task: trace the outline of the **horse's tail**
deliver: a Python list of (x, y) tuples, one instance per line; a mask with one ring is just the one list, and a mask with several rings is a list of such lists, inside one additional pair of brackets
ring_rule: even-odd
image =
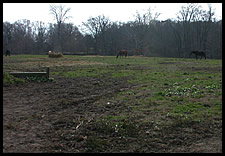
[(119, 54), (117, 54), (116, 59), (118, 58)]

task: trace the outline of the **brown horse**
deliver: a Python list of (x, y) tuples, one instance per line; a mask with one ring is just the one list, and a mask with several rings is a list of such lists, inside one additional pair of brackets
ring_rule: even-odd
[(196, 55), (196, 59), (198, 59), (198, 56), (201, 56), (200, 60), (201, 59), (203, 58), (201, 57), (205, 57), (206, 60), (206, 54), (204, 52), (196, 51), (192, 51), (189, 56), (190, 58), (192, 54), (195, 54)]
[(125, 59), (128, 54), (128, 51), (126, 50), (120, 50), (119, 53), (118, 53), (116, 58), (118, 58), (119, 56), (122, 57), (120, 56), (125, 56)]

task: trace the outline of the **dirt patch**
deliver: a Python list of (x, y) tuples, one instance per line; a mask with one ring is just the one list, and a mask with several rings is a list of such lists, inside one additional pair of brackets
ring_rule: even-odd
[[(68, 131), (73, 131), (83, 120), (87, 121), (95, 118), (103, 113), (105, 114), (109, 111), (106, 111), (104, 105), (98, 107), (92, 104), (97, 100), (103, 96), (109, 96), (118, 92), (123, 88), (127, 88), (128, 86), (125, 79), (117, 80), (119, 79), (81, 78), (72, 79), (60, 78), (55, 78), (57, 82), (53, 83), (49, 82), (43, 83), (32, 83), (32, 82), (21, 85), (8, 87), (3, 87), (3, 152), (44, 152), (53, 151), (60, 143), (60, 138)], [(62, 146), (66, 146), (65, 141)], [(78, 140), (79, 141), (79, 136), (76, 136)], [(65, 149), (65, 152), (70, 150)], [(75, 139), (74, 143), (76, 143)]]
[(43, 67), (48, 67), (63, 66), (67, 66), (82, 65), (97, 65), (102, 64), (104, 63), (96, 62), (80, 61), (55, 61), (55, 62), (53, 61), (51, 62), (37, 62), (36, 64), (33, 62), (26, 62), (20, 63), (21, 66), (38, 65), (36, 66)]
[[(222, 123), (219, 121), (212, 124), (190, 124), (190, 128), (186, 127), (170, 127), (157, 125), (154, 123), (143, 123), (139, 122), (143, 116), (132, 114), (124, 101), (114, 101), (111, 97), (122, 91), (131, 90), (134, 86), (128, 84), (126, 77), (115, 79), (108, 77), (64, 78), (55, 77), (56, 82), (51, 82), (37, 83), (31, 82), (15, 86), (3, 87), (3, 152), (222, 152), (222, 147), (221, 140), (222, 136), (221, 127)], [(119, 130), (117, 130), (114, 122), (110, 123), (103, 119), (115, 114), (119, 114), (128, 116), (118, 124)], [(151, 119), (150, 113), (149, 118)]]
[(222, 138), (214, 137), (213, 138), (205, 139), (204, 139), (197, 141), (192, 145), (188, 147), (182, 147), (178, 149), (181, 152), (185, 152), (189, 151), (187, 152), (203, 153), (222, 153)]

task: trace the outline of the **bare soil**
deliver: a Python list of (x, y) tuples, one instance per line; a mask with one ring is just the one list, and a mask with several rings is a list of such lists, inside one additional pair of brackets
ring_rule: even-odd
[[(60, 77), (54, 76), (56, 82), (27, 82), (24, 84), (9, 86), (3, 86), (3, 152), (20, 152), (24, 153), (29, 152), (35, 153), (44, 152), (201, 152), (222, 153), (222, 121), (216, 119), (207, 123), (190, 123), (190, 125), (185, 127), (163, 127), (157, 128), (149, 123), (140, 123), (136, 122), (138, 117), (129, 113), (129, 108), (121, 102), (109, 101), (116, 93), (128, 90), (137, 86), (126, 83), (128, 78), (125, 77), (121, 78), (100, 77), (70, 78)], [(107, 131), (107, 127), (99, 121), (106, 116), (121, 113), (130, 115), (128, 123), (133, 123), (126, 125), (131, 127), (125, 136), (117, 135), (111, 131)]]
[[(93, 120), (98, 116), (104, 115), (110, 112), (109, 108), (94, 105), (93, 102), (104, 96), (110, 96), (124, 88), (125, 90), (128, 86), (123, 80), (119, 81), (115, 79), (114, 80), (95, 78), (87, 78), (83, 79), (81, 78), (69, 79), (57, 77), (55, 82), (45, 82), (43, 83), (31, 82), (14, 86), (3, 87), (3, 152), (51, 152), (55, 150), (62, 151), (55, 146), (67, 146), (71, 142), (60, 138), (69, 133), (69, 131), (75, 131), (80, 122), (81, 119), (89, 121)], [(63, 152), (71, 152), (75, 148), (70, 146), (62, 148), (72, 148), (70, 149), (64, 149)], [(80, 136), (76, 136), (75, 140), (81, 140)]]

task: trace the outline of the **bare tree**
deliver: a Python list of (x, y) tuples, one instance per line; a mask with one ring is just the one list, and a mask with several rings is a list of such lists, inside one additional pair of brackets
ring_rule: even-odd
[(10, 48), (9, 45), (9, 41), (10, 41), (12, 37), (11, 33), (12, 31), (12, 24), (8, 23), (10, 22), (7, 22), (3, 23), (3, 36), (4, 40), (2, 40), (6, 42), (3, 42), (3, 45), (4, 49), (3, 47), (4, 51), (5, 51), (5, 50)]
[(67, 16), (68, 12), (72, 9), (70, 8), (65, 8), (65, 6), (60, 5), (58, 6), (54, 5), (50, 5), (50, 15), (51, 13), (54, 17), (57, 23), (58, 32), (57, 33), (58, 37), (57, 38), (57, 42), (55, 47), (54, 45), (54, 51), (60, 51), (62, 50), (62, 46), (61, 43), (62, 45), (61, 41), (62, 43), (61, 36), (61, 26), (65, 21), (67, 19), (71, 17), (72, 16)]
[(98, 50), (98, 35), (100, 31), (100, 27), (98, 22), (96, 18), (91, 17), (87, 20), (86, 24), (84, 21), (83, 24), (86, 28), (87, 35), (88, 34), (89, 34), (94, 38), (95, 42), (95, 47), (94, 47), (96, 54)]
[(106, 48), (105, 33), (107, 29), (108, 29), (111, 24), (110, 20), (108, 19), (110, 18), (108, 18), (103, 15), (102, 16), (92, 17), (89, 18), (86, 23), (84, 21), (83, 24), (85, 26), (88, 33), (89, 34), (91, 34), (95, 40), (95, 52), (98, 52), (100, 44), (99, 40), (103, 41), (101, 42), (103, 46), (104, 52), (105, 54), (106, 52)]
[(102, 41), (102, 45), (104, 50), (104, 54), (105, 56), (107, 52), (106, 41), (106, 33), (105, 33), (110, 26), (111, 24), (110, 19), (106, 17), (104, 15), (102, 16), (98, 16), (98, 20), (100, 28), (101, 33), (101, 37), (100, 35)]
[(195, 3), (189, 3), (185, 6), (182, 6), (180, 11), (179, 12), (177, 16), (178, 20), (181, 24), (182, 28), (181, 42), (181, 46), (180, 57), (185, 57), (185, 55), (187, 55), (190, 50), (191, 41), (189, 37), (188, 37), (190, 34), (190, 22), (192, 22), (195, 16), (194, 16), (199, 9), (199, 5)]
[(179, 21), (182, 21), (186, 23), (190, 23), (193, 19), (195, 13), (199, 6), (197, 5), (199, 4), (193, 3), (189, 3), (185, 6), (182, 6), (180, 11), (179, 12), (178, 17), (177, 17)]
[(155, 26), (155, 25), (157, 22), (157, 18), (159, 17), (160, 13), (156, 12), (153, 14), (154, 11), (150, 6), (145, 13), (141, 14), (137, 11), (136, 12), (136, 18), (134, 24), (134, 30), (133, 35), (132, 35), (135, 42), (135, 49), (140, 49), (145, 56), (150, 51), (151, 47), (151, 40), (149, 37), (151, 33), (151, 28), (149, 27)]
[(34, 28), (36, 33), (35, 35), (34, 33), (35, 39), (36, 50), (37, 48), (39, 52), (43, 52), (46, 49), (45, 46), (47, 38), (46, 31), (47, 33), (47, 26), (44, 22), (38, 21), (37, 20), (34, 24)]
[(203, 24), (203, 35), (204, 37), (202, 38), (203, 42), (203, 50), (206, 51), (207, 49), (207, 40), (209, 32), (212, 27), (212, 21), (213, 17), (215, 14), (215, 13), (212, 8), (211, 4), (208, 4), (208, 8), (209, 10), (202, 16), (204, 17), (203, 20), (204, 21)]

